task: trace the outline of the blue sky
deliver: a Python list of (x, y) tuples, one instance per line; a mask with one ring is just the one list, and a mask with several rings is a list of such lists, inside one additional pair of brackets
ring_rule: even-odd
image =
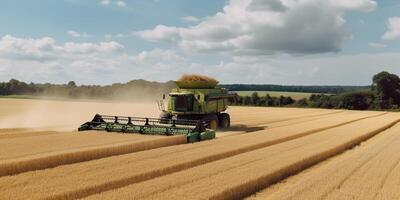
[(379, 71), (386, 70), (400, 74), (400, 21), (400, 2), (393, 0), (257, 0), (62, 0), (21, 1), (17, 0), (4, 0), (0, 9), (0, 82), (15, 78), (30, 82), (49, 82), (62, 83), (73, 80), (80, 84), (107, 84), (141, 78), (156, 81), (165, 81), (175, 79), (184, 73), (199, 73), (216, 77), (223, 83), (251, 83), (341, 85), (369, 85), (371, 76)]

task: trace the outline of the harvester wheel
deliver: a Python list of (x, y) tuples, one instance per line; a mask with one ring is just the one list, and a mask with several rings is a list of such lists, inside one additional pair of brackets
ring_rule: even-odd
[(225, 113), (221, 113), (219, 116), (219, 127), (222, 128), (229, 128), (230, 126), (230, 118), (229, 114)]
[(218, 127), (219, 121), (217, 115), (209, 115), (205, 117), (204, 116), (203, 121), (207, 122), (208, 126), (207, 124), (207, 128), (208, 128), (216, 130)]

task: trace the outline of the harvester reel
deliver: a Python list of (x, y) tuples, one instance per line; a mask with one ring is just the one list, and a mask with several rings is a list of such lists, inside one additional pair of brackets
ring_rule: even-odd
[(166, 119), (145, 118), (135, 117), (114, 116), (102, 115), (96, 114), (93, 120), (85, 123), (80, 126), (79, 131), (92, 130), (101, 130), (109, 132), (136, 133), (142, 134), (157, 135), (164, 135), (168, 136), (173, 135), (187, 135), (187, 142), (193, 142), (215, 138), (215, 130), (206, 129), (203, 121), (190, 120)]

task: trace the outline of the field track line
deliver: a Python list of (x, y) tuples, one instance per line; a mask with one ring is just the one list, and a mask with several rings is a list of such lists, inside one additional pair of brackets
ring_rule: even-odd
[(152, 149), (186, 143), (186, 137), (176, 136), (172, 136), (150, 140), (146, 140), (141, 142), (131, 143), (126, 142), (117, 146), (109, 145), (105, 147), (99, 148), (92, 148), (87, 150), (79, 151), (73, 151), (57, 155), (52, 155), (44, 157), (40, 157), (32, 159), (22, 160), (24, 159), (8, 162), (0, 162), (0, 177), (10, 175), (14, 175), (25, 172), (39, 170), (56, 167), (61, 165), (65, 165), (70, 164), (98, 159), (112, 156), (125, 154)]
[(335, 114), (341, 113), (346, 111), (342, 110), (339, 110), (339, 111), (330, 112), (317, 114), (313, 113), (309, 113), (305, 115), (302, 115), (300, 114), (294, 117), (284, 119), (276, 120), (266, 123), (258, 123), (251, 126), (267, 126), (267, 125), (281, 122), (290, 121), (300, 119), (304, 119), (316, 117)]
[(58, 133), (55, 131), (32, 131), (28, 132), (24, 132), (11, 134), (0, 134), (0, 139), (9, 139), (25, 137), (30, 137), (39, 136), (55, 134)]
[[(257, 132), (263, 130), (269, 130), (281, 127), (290, 126), (296, 124), (306, 123), (307, 122), (317, 120), (322, 118), (326, 118), (331, 117), (328, 115), (331, 115), (346, 112), (344, 111), (338, 111), (336, 112), (326, 113), (318, 115), (299, 117), (288, 119), (273, 122), (264, 124), (256, 125), (250, 126), (252, 127), (246, 127), (245, 125), (244, 129), (248, 128), (253, 128), (256, 130), (246, 131), (248, 130), (239, 131), (232, 133), (225, 133), (224, 131), (220, 132), (217, 132), (217, 138), (222, 138), (234, 136), (251, 133)], [(296, 120), (299, 120), (302, 119), (302, 121), (300, 121), (285, 125), (274, 126), (270, 128), (269, 129), (268, 126), (269, 125), (284, 122), (288, 122)], [(259, 128), (263, 128), (259, 130), (256, 129)], [(268, 129), (264, 129), (267, 128), (268, 128)]]
[[(332, 111), (324, 113), (322, 113), (316, 110), (316, 111), (311, 112), (307, 113), (298, 113), (294, 114), (290, 117), (281, 118), (275, 119), (270, 119), (269, 121), (265, 122), (260, 122), (253, 124), (253, 122), (261, 121), (259, 120), (261, 119), (243, 119), (249, 124), (251, 124), (251, 126), (262, 126), (268, 124), (277, 123), (287, 121), (304, 118), (320, 116), (332, 114), (336, 114), (338, 113), (345, 112), (345, 110)], [(238, 123), (234, 120), (231, 121), (232, 125)], [(242, 119), (241, 121), (243, 121)], [(240, 126), (240, 123), (239, 124)]]
[(177, 165), (166, 167), (162, 169), (158, 169), (155, 171), (150, 171), (145, 173), (111, 181), (87, 187), (72, 191), (51, 196), (46, 199), (77, 199), (87, 197), (95, 194), (112, 190), (124, 187), (133, 184), (145, 181), (177, 172), (188, 169), (208, 163), (227, 158), (259, 149), (274, 145), (296, 139), (330, 129), (346, 125), (355, 122), (370, 118), (373, 118), (385, 115), (388, 113), (381, 113), (374, 115), (360, 118), (341, 123), (312, 130), (295, 135), (271, 141), (264, 142), (253, 145), (247, 146), (241, 148), (220, 153), (190, 161), (191, 162), (177, 164)]
[[(390, 128), (394, 126), (400, 122), (400, 119), (369, 133), (359, 137), (354, 140), (345, 143), (334, 149), (327, 150), (318, 154), (296, 163), (294, 163), (279, 170), (284, 173), (277, 176), (270, 176), (262, 177), (257, 180), (251, 181), (246, 183), (239, 186), (249, 188), (246, 192), (240, 192), (241, 196), (235, 196), (238, 194), (233, 194), (226, 191), (215, 196), (211, 199), (235, 199), (248, 197), (266, 188), (271, 185), (283, 180), (288, 177), (299, 173), (302, 171), (319, 163), (353, 148), (361, 143)], [(231, 188), (231, 190), (240, 189), (239, 187), (235, 188)], [(260, 180), (264, 179), (264, 181)]]

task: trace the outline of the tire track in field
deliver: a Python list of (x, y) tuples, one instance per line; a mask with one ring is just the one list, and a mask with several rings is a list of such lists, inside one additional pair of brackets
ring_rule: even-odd
[(366, 119), (373, 118), (385, 115), (388, 113), (379, 113), (379, 114), (363, 117), (341, 123), (329, 126), (319, 128), (308, 131), (298, 134), (271, 141), (263, 142), (253, 145), (246, 146), (241, 148), (219, 153), (189, 161), (189, 162), (177, 164), (167, 167), (144, 173), (107, 182), (82, 188), (76, 190), (63, 193), (56, 195), (52, 195), (50, 199), (75, 199), (82, 198), (99, 193), (120, 188), (129, 185), (145, 181), (162, 176), (188, 169), (205, 164), (216, 161), (263, 148), (285, 142), (316, 133), (330, 129), (342, 126)]
[[(268, 124), (282, 122), (287, 121), (304, 118), (321, 116), (325, 115), (341, 113), (341, 112), (345, 112), (345, 110), (333, 111), (322, 113), (319, 111), (317, 110), (312, 112), (306, 113), (300, 113), (292, 114), (292, 117), (288, 117), (279, 119), (270, 119), (269, 121), (265, 122), (258, 122), (257, 124), (257, 121), (260, 121), (260, 119), (256, 119), (244, 120), (249, 124), (251, 124), (251, 126), (264, 126)], [(256, 123), (253, 124), (253, 122), (256, 122)], [(243, 121), (242, 119), (241, 121)], [(235, 121), (234, 123), (236, 123)]]
[(113, 156), (131, 153), (157, 148), (174, 145), (186, 143), (186, 137), (176, 136), (170, 136), (172, 137), (159, 138), (152, 140), (145, 140), (137, 142), (127, 142), (118, 144), (108, 145), (98, 148), (91, 148), (79, 151), (64, 152), (60, 154), (50, 155), (44, 157), (40, 157), (29, 159), (17, 159), (13, 161), (7, 162), (0, 162), (0, 177), (19, 174), (25, 172), (47, 169), (48, 168), (53, 168), (61, 165), (65, 165), (93, 160)]
[(0, 134), (0, 139), (10, 139), (17, 138), (28, 137), (41, 136), (46, 135), (57, 134), (57, 132), (55, 131), (27, 131), (25, 132), (18, 133), (6, 134)]
[[(297, 124), (305, 123), (307, 122), (329, 117), (332, 115), (345, 112), (346, 111), (337, 111), (335, 112), (325, 113), (321, 114), (304, 116), (300, 116), (289, 119), (279, 120), (269, 123), (264, 123), (257, 125), (252, 125), (249, 127), (245, 125), (238, 125), (234, 126), (230, 129), (224, 130), (217, 132), (217, 138), (222, 138), (240, 135), (243, 134), (252, 133), (257, 132), (263, 130), (269, 130), (281, 127), (290, 126)], [(284, 125), (272, 126), (274, 127), (269, 128), (268, 125), (271, 125), (279, 123), (286, 122), (294, 121), (296, 120), (300, 120), (300, 121)], [(233, 133), (229, 133), (232, 132), (233, 130)]]
[[(383, 186), (384, 186), (388, 179), (390, 174), (392, 174), (392, 173), (396, 167), (398, 167), (400, 163), (400, 159), (398, 159), (396, 163), (392, 166), (391, 167), (387, 174), (384, 177), (383, 181), (381, 182), (380, 183), (378, 188), (380, 189), (378, 190), (382, 190)], [(378, 191), (374, 196), (373, 199), (377, 199), (378, 194), (379, 195)]]
[(276, 120), (266, 123), (265, 122), (259, 123), (254, 124), (253, 126), (260, 126), (264, 127), (270, 125), (268, 124), (272, 124), (282, 122), (295, 120), (307, 118), (311, 118), (315, 117), (324, 116), (328, 115), (341, 113), (345, 112), (344, 110), (341, 110), (337, 111), (325, 113), (323, 113), (315, 112), (318, 114), (313, 114), (314, 112), (313, 113), (303, 114), (304, 115), (299, 114), (299, 116), (292, 117), (280, 120)]

